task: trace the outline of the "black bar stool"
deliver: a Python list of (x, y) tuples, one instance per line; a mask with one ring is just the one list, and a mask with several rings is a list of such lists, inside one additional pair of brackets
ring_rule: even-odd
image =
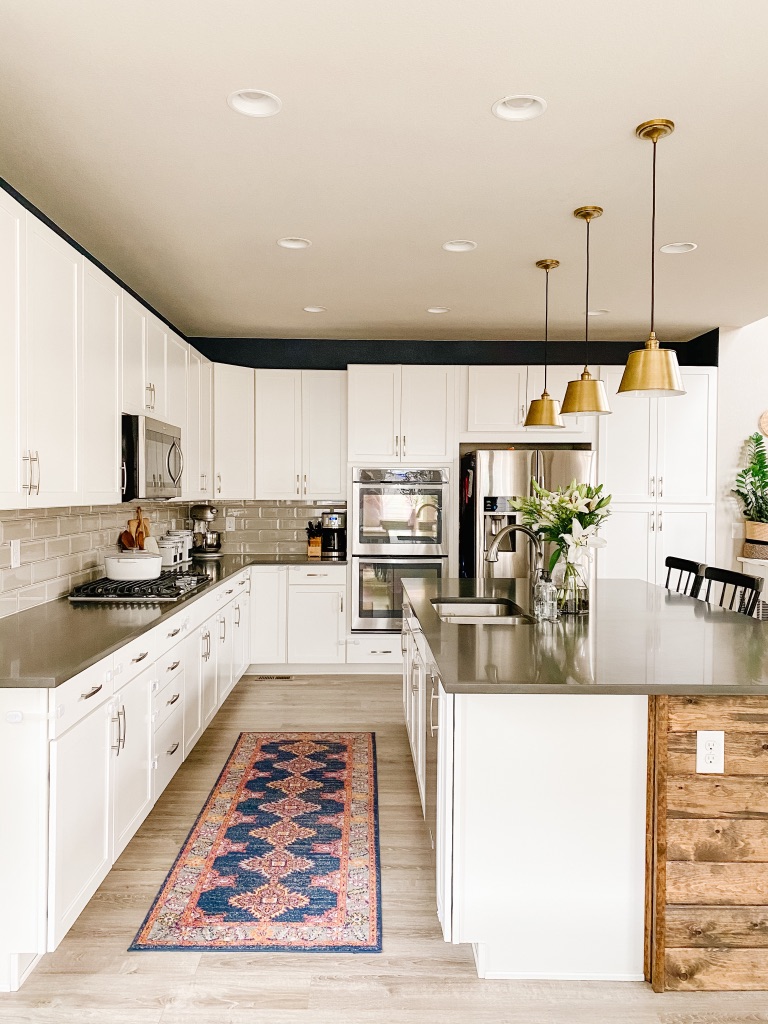
[[(705, 567), (702, 583), (699, 590), (699, 596), (709, 603), (713, 583), (722, 585), (718, 605), (732, 611), (750, 616), (754, 614), (763, 584), (762, 578), (730, 570), (713, 567)], [(730, 600), (726, 605), (727, 593), (731, 587)], [(702, 584), (706, 584), (705, 590)]]
[[(665, 560), (665, 566), (667, 570), (665, 585), (667, 589), (693, 597), (698, 597), (706, 565), (692, 560), (680, 558), (673, 556), (668, 556)], [(676, 583), (671, 582), (672, 572), (678, 573)]]

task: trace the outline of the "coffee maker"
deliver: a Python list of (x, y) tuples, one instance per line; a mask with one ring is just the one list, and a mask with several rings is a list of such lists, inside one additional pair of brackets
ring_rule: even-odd
[(331, 512), (322, 513), (321, 553), (323, 558), (332, 559), (345, 559), (347, 542), (346, 533), (346, 512)]
[(206, 503), (192, 505), (190, 512), (193, 523), (192, 529), (193, 535), (192, 556), (199, 558), (215, 558), (220, 554), (221, 544), (220, 532), (210, 529), (211, 523), (216, 519), (219, 509)]

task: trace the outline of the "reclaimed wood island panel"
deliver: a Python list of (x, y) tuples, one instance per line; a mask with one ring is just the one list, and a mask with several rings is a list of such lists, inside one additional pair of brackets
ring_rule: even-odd
[[(689, 696), (653, 696), (649, 698), (649, 782), (647, 868), (646, 975), (655, 990), (768, 990), (768, 696)], [(725, 774), (696, 774), (696, 730), (722, 730), (725, 734)]]

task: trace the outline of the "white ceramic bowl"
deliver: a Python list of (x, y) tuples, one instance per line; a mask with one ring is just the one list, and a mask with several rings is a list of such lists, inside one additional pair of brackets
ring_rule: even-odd
[(128, 551), (104, 557), (106, 575), (109, 579), (126, 581), (155, 579), (160, 576), (162, 567), (162, 556), (145, 551)]

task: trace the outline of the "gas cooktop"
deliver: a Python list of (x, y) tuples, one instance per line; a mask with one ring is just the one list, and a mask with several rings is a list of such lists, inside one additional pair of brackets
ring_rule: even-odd
[(154, 580), (132, 581), (117, 581), (105, 577), (76, 587), (69, 596), (69, 602), (139, 603), (175, 602), (210, 583), (210, 576), (182, 571), (166, 571)]

